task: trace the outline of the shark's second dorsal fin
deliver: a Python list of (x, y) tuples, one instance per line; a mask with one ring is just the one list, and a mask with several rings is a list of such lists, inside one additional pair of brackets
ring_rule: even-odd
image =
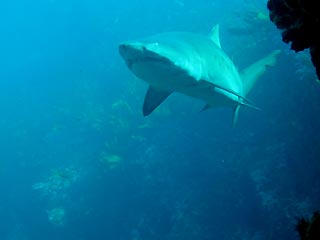
[(171, 94), (171, 92), (160, 90), (157, 89), (152, 86), (149, 86), (144, 100), (143, 109), (143, 114), (144, 116), (148, 116), (150, 114)]
[(219, 48), (221, 48), (220, 42), (219, 29), (219, 24), (217, 24), (211, 29), (210, 38)]

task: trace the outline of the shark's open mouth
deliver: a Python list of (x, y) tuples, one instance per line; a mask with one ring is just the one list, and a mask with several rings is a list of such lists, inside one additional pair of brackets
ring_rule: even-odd
[(148, 63), (167, 64), (171, 64), (171, 61), (167, 58), (147, 49), (143, 46), (139, 46), (128, 44), (121, 44), (119, 47), (119, 51), (125, 60), (129, 68), (131, 68), (133, 64), (142, 63)]
[(142, 58), (138, 58), (128, 59), (127, 58), (126, 63), (130, 70), (131, 68), (132, 70), (132, 66), (136, 64), (146, 64), (146, 63), (150, 64), (154, 64), (166, 66), (170, 66), (168, 65), (172, 63), (171, 62), (169, 59), (162, 57), (140, 57)]
[(133, 61), (137, 63), (144, 63), (146, 62), (153, 63), (151, 62), (158, 63), (168, 64), (172, 62), (168, 59), (164, 57), (158, 55), (156, 56), (147, 56), (139, 58), (134, 59), (130, 60)]

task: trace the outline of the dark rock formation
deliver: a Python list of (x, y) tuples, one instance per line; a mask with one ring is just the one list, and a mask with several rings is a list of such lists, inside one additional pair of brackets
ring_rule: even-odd
[(314, 0), (268, 0), (267, 7), (268, 5), (270, 19), (278, 28), (282, 30), (282, 38), (284, 42), (289, 43), (291, 42), (291, 49), (297, 52), (309, 48), (312, 62), (316, 69), (318, 79), (320, 79), (320, 5), (318, 1)]
[(298, 220), (298, 224), (296, 226), (296, 230), (298, 231), (301, 240), (319, 240), (320, 238), (320, 213), (318, 212), (314, 212), (312, 217), (310, 220), (306, 220), (303, 218), (302, 218)]

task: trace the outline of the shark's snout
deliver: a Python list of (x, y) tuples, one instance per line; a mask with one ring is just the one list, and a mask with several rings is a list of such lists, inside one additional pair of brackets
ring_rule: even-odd
[(134, 60), (140, 58), (146, 50), (144, 46), (140, 44), (128, 43), (124, 43), (119, 45), (119, 52), (122, 57), (126, 60)]

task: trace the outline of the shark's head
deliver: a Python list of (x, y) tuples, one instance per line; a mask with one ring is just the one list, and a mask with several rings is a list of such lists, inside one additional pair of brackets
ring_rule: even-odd
[(119, 45), (119, 51), (121, 56), (122, 56), (130, 70), (134, 71), (135, 67), (138, 65), (151, 64), (162, 65), (166, 65), (171, 63), (170, 59), (163, 54), (163, 46), (159, 47), (159, 43), (155, 42), (126, 42), (128, 43), (123, 43)]
[[(187, 47), (185, 46), (175, 38), (170, 36), (177, 33), (171, 33), (173, 34), (157, 35), (147, 39), (139, 41), (126, 42), (119, 45), (119, 50), (120, 54), (125, 61), (129, 69), (137, 76), (150, 84), (161, 88), (162, 83), (167, 89), (170, 84), (174, 90), (174, 84), (180, 84), (179, 81), (186, 78), (190, 69), (190, 66), (195, 67), (194, 61), (194, 55), (191, 56), (192, 51)], [(166, 82), (175, 79), (175, 82)]]

